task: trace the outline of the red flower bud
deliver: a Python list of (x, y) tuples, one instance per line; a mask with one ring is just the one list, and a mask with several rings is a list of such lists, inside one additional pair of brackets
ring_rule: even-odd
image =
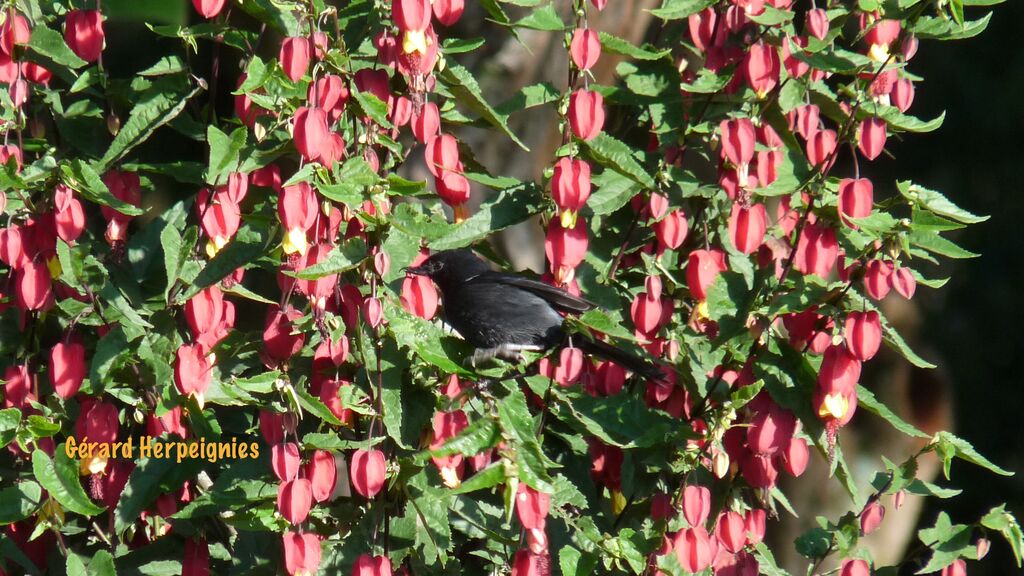
[(383, 321), (383, 308), (380, 299), (373, 297), (367, 297), (363, 302), (361, 310), (365, 321), (373, 328), (375, 329), (380, 326)]
[(915, 90), (913, 82), (907, 78), (903, 78), (896, 81), (890, 94), (891, 102), (902, 112), (906, 112), (913, 103), (915, 95)]
[(794, 258), (794, 267), (799, 271), (805, 274), (815, 274), (824, 279), (828, 278), (834, 267), (838, 257), (838, 245), (834, 229), (815, 223), (806, 225), (797, 247), (797, 252)]
[(433, 0), (432, 5), (435, 18), (445, 26), (452, 26), (460, 19), (464, 9), (464, 0)]
[(321, 559), (321, 550), (319, 538), (315, 533), (286, 532), (283, 536), (284, 559), (285, 567), (290, 576), (311, 576), (317, 573)]
[(749, 533), (748, 542), (751, 545), (756, 545), (762, 541), (764, 537), (766, 528), (766, 519), (767, 515), (765, 509), (750, 509), (745, 515), (745, 530), (748, 535)]
[(966, 564), (965, 560), (958, 558), (949, 565), (945, 567), (941, 571), (940, 576), (967, 576)]
[(319, 207), (316, 194), (310, 185), (304, 181), (295, 185), (284, 187), (278, 202), (278, 212), (280, 220), (285, 230), (284, 250), (286, 254), (305, 254), (307, 247), (306, 233), (315, 223)]
[(272, 188), (280, 193), (281, 184), (282, 182), (279, 165), (274, 164), (270, 164), (252, 172), (250, 176), (250, 181), (251, 185), (255, 186)]
[(748, 453), (741, 463), (741, 473), (749, 485), (754, 488), (772, 488), (776, 483), (778, 472), (777, 468), (770, 455), (762, 454)]
[(210, 574), (209, 561), (209, 550), (207, 541), (204, 539), (196, 540), (192, 538), (188, 538), (185, 543), (184, 550), (184, 556), (181, 567), (181, 576), (207, 576)]
[(308, 68), (311, 57), (311, 48), (309, 39), (302, 37), (288, 37), (283, 40), (279, 52), (279, 62), (285, 74), (292, 82), (296, 82), (304, 76)]
[(289, 307), (283, 310), (278, 308), (269, 308), (267, 316), (263, 336), (264, 350), (270, 359), (279, 363), (287, 360), (302, 348), (304, 341), (304, 337), (301, 333), (293, 334), (294, 327), (293, 322), (301, 318), (302, 314), (293, 308)]
[(864, 279), (864, 285), (867, 292), (870, 297), (876, 300), (881, 300), (888, 294), (892, 286), (891, 280), (894, 270), (892, 262), (876, 259), (867, 263)]
[(4, 393), (4, 408), (21, 408), (26, 406), (28, 400), (36, 400), (34, 393), (32, 391), (32, 377), (28, 370), (27, 365), (20, 365), (16, 366), (11, 366), (6, 369), (3, 376), (5, 382)]
[(396, 26), (403, 32), (422, 32), (426, 30), (430, 23), (431, 13), (431, 8), (429, 0), (392, 0), (392, 17)]
[(688, 233), (688, 224), (685, 213), (680, 209), (676, 209), (671, 212), (662, 219), (653, 225), (656, 236), (661, 246), (665, 249), (677, 249), (684, 241)]
[(783, 452), (783, 465), (788, 474), (794, 477), (800, 477), (806, 469), (809, 459), (809, 451), (806, 440), (802, 438), (792, 438), (786, 447)]
[(6, 18), (0, 26), (0, 54), (8, 56), (14, 56), (14, 45), (29, 43), (31, 32), (29, 23), (25, 16), (10, 11), (6, 14)]
[(573, 34), (570, 47), (570, 53), (572, 61), (580, 70), (585, 71), (590, 69), (595, 65), (601, 54), (601, 45), (598, 33), (588, 28), (577, 28)]
[(559, 219), (554, 219), (549, 224), (545, 242), (545, 250), (550, 270), (555, 280), (556, 284), (561, 285), (571, 282), (575, 273), (575, 268), (584, 260), (589, 242), (587, 225), (578, 225), (572, 228), (565, 228)]
[(809, 10), (806, 15), (806, 23), (805, 28), (810, 35), (820, 40), (824, 40), (828, 34), (829, 28), (829, 21), (827, 13), (823, 8)]
[(326, 112), (322, 109), (301, 107), (296, 112), (294, 117), (293, 138), (296, 148), (307, 161), (315, 161), (320, 158), (323, 148), (327, 145), (331, 134), (328, 127)]
[(53, 304), (52, 282), (49, 270), (45, 262), (34, 260), (29, 260), (16, 272), (15, 301), (18, 307), (30, 311), (43, 309)]
[(60, 342), (51, 349), (49, 363), (49, 376), (56, 392), (60, 397), (67, 399), (75, 395), (78, 391), (88, 371), (85, 355), (85, 349), (82, 344), (75, 342), (64, 343)]
[(310, 104), (327, 112), (331, 123), (337, 120), (343, 111), (350, 95), (343, 78), (337, 75), (329, 74), (319, 78), (316, 82), (311, 84), (308, 91), (308, 100)]
[(301, 524), (308, 516), (312, 503), (312, 494), (310, 480), (303, 478), (296, 478), (282, 483), (278, 488), (277, 508), (281, 515), (292, 524)]
[(702, 52), (707, 50), (710, 45), (714, 35), (717, 17), (717, 13), (713, 7), (708, 7), (702, 11), (689, 16), (688, 21), (688, 25), (691, 39), (695, 47)]
[[(112, 170), (104, 175), (103, 180), (112, 195), (121, 200), (136, 207), (140, 207), (141, 201), (140, 181), (137, 174)], [(111, 244), (124, 241), (127, 237), (127, 225), (133, 217), (124, 214), (106, 206), (101, 206), (101, 212), (108, 223), (106, 238)]]
[(342, 387), (351, 384), (344, 380), (330, 379), (321, 383), (319, 393), (319, 398), (331, 412), (337, 418), (346, 426), (351, 426), (353, 421), (353, 414), (351, 410), (343, 407), (339, 394)]
[(259, 416), (259, 426), (261, 434), (268, 445), (275, 445), (285, 441), (285, 431), (290, 434), (294, 434), (296, 424), (294, 415), (285, 413), (279, 413), (267, 411), (260, 411)]
[[(327, 300), (331, 297), (338, 278), (337, 274), (329, 274), (313, 280), (296, 280), (296, 288), (310, 300), (316, 310), (323, 311), (326, 307)], [(301, 257), (296, 267), (300, 270), (305, 270), (322, 263), (329, 258), (331, 252), (334, 248), (332, 244), (318, 243), (310, 248), (305, 255)]]
[(845, 341), (848, 349), (854, 357), (862, 361), (870, 360), (877, 352), (880, 346), (882, 334), (879, 315), (877, 311), (855, 312), (848, 313), (845, 324)]
[(858, 227), (847, 219), (852, 218), (863, 218), (870, 215), (873, 205), (873, 185), (869, 179), (863, 178), (859, 179), (844, 179), (840, 181), (839, 186), (838, 211), (842, 222), (853, 229)]
[(745, 254), (750, 254), (756, 251), (763, 241), (767, 227), (767, 219), (766, 210), (763, 204), (757, 204), (747, 207), (737, 203), (732, 206), (729, 222), (730, 239), (737, 250)]
[(752, 123), (748, 117), (739, 119), (723, 120), (720, 124), (719, 129), (721, 140), (721, 155), (735, 167), (740, 168), (748, 165), (753, 158), (755, 150), (755, 131)]
[(194, 336), (198, 337), (205, 334), (213, 332), (222, 325), (224, 310), (224, 304), (223, 293), (217, 285), (212, 285), (199, 292), (185, 303), (184, 310), (187, 323)]
[[(428, 320), (434, 317), (437, 311), (439, 298), (435, 287), (430, 279), (424, 276), (416, 275), (407, 275), (403, 281), (400, 302), (404, 309), (420, 317)], [(413, 260), (410, 266), (414, 267), (423, 263), (429, 256), (429, 251), (421, 250), (420, 254)]]
[(225, 0), (193, 0), (192, 2), (198, 13), (207, 19), (213, 19), (221, 12), (225, 4)]
[(745, 545), (746, 541), (744, 517), (734, 511), (729, 511), (720, 515), (716, 523), (715, 534), (721, 544), (730, 552), (735, 554), (741, 550)]
[(392, 566), (390, 560), (387, 556), (371, 556), (368, 554), (362, 554), (357, 559), (352, 568), (352, 576), (392, 576)]
[(709, 489), (703, 486), (693, 485), (687, 485), (683, 494), (683, 511), (684, 517), (691, 527), (701, 526), (706, 522), (710, 512), (712, 496)]
[(707, 296), (707, 290), (720, 273), (727, 270), (725, 253), (718, 249), (706, 250), (701, 249), (692, 251), (688, 258), (688, 263), (686, 272), (687, 282), (692, 296), (699, 301), (705, 300)]
[(750, 47), (743, 64), (743, 68), (748, 84), (757, 94), (759, 98), (764, 98), (778, 83), (780, 71), (780, 64), (779, 55), (775, 47), (759, 42)]
[(904, 267), (895, 270), (891, 278), (891, 285), (900, 295), (907, 299), (911, 299), (916, 291), (917, 282), (911, 270)]
[(412, 117), (412, 129), (414, 136), (418, 142), (425, 144), (439, 134), (440, 128), (440, 119), (438, 107), (434, 102), (427, 102), (422, 107), (418, 113), (413, 110)]
[(862, 535), (867, 536), (876, 530), (884, 519), (885, 513), (885, 509), (879, 501), (875, 500), (868, 505), (862, 512), (860, 518), (860, 527)]
[(860, 134), (858, 148), (863, 155), (869, 160), (873, 160), (879, 156), (883, 151), (887, 137), (887, 125), (885, 121), (879, 118), (869, 118), (862, 122), (859, 129)]
[(297, 476), (301, 462), (301, 458), (299, 446), (293, 442), (282, 442), (271, 447), (271, 462), (274, 473), (280, 481), (286, 482), (293, 479)]
[(837, 143), (837, 136), (834, 130), (826, 129), (828, 130), (819, 130), (808, 138), (807, 147), (807, 158), (812, 165), (822, 171), (827, 171), (831, 166), (834, 161), (833, 152), (835, 151)]
[(425, 160), (429, 171), (436, 177), (447, 171), (461, 171), (461, 164), (459, 158), (458, 143), (454, 136), (447, 134), (442, 135), (428, 140), (425, 150)]
[[(465, 413), (461, 410), (457, 410), (450, 412), (437, 412), (432, 419), (432, 440), (429, 446), (431, 450), (440, 449), (447, 441), (461, 433), (468, 425), (468, 420)], [(432, 461), (439, 470), (445, 485), (451, 488), (459, 487), (461, 480), (463, 456), (457, 453), (446, 456), (432, 456)]]
[(313, 454), (306, 468), (306, 477), (311, 481), (312, 495), (316, 502), (323, 502), (329, 500), (334, 491), (337, 477), (336, 466), (334, 455), (326, 450), (317, 450)]
[(678, 531), (673, 541), (673, 548), (679, 563), (686, 571), (695, 574), (702, 571), (710, 566), (716, 553), (716, 547), (703, 527), (698, 526)]
[(519, 483), (515, 507), (517, 515), (524, 528), (529, 529), (543, 529), (545, 525), (545, 520), (548, 515), (550, 507), (550, 495), (542, 492), (538, 492), (524, 483)]
[(371, 499), (377, 495), (384, 486), (386, 469), (386, 461), (383, 452), (374, 449), (370, 450), (359, 449), (355, 451), (352, 456), (350, 468), (350, 477), (353, 488), (361, 495), (366, 498)]
[(774, 405), (770, 405), (768, 409), (761, 410), (753, 417), (747, 430), (747, 442), (751, 451), (761, 454), (773, 454), (791, 442), (796, 431), (797, 423), (795, 417), (791, 412), (781, 409)]
[(550, 576), (551, 572), (550, 563), (550, 559), (546, 553), (536, 553), (528, 549), (520, 549), (515, 555), (512, 563), (511, 576)]
[(576, 137), (586, 141), (592, 140), (601, 132), (605, 119), (605, 114), (602, 94), (588, 90), (580, 89), (571, 94), (567, 115), (572, 132)]
[(204, 394), (212, 379), (212, 367), (205, 353), (199, 343), (180, 346), (177, 351), (174, 372), (175, 383), (179, 392), (183, 395), (187, 396), (191, 395), (195, 396), (200, 406), (203, 406)]
[(435, 179), (438, 194), (445, 203), (451, 206), (456, 207), (463, 205), (469, 200), (471, 191), (469, 181), (459, 172), (444, 171), (440, 177)]
[(870, 576), (869, 566), (866, 561), (858, 559), (857, 560), (849, 559), (843, 561), (840, 572), (840, 576)]
[(584, 161), (563, 156), (555, 165), (551, 182), (552, 197), (562, 213), (562, 224), (569, 228), (575, 227), (576, 215), (583, 207), (591, 192), (591, 174), (590, 165)]
[(94, 62), (98, 60), (103, 49), (105, 41), (101, 13), (96, 10), (73, 10), (68, 12), (65, 20), (64, 37), (69, 48), (78, 56), (87, 62)]
[(355, 85), (357, 90), (374, 96), (386, 104), (389, 112), (393, 105), (393, 99), (390, 88), (390, 82), (388, 73), (384, 70), (364, 69), (357, 72), (354, 76)]

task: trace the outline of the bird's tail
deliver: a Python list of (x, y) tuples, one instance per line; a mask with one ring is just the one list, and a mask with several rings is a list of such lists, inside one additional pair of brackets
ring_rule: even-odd
[(617, 363), (624, 368), (649, 380), (663, 380), (665, 376), (660, 367), (656, 364), (606, 342), (598, 340), (589, 340), (583, 337), (577, 346), (586, 353)]

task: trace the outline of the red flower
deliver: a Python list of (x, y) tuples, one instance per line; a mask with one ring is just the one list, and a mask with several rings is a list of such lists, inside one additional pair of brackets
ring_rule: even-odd
[(574, 135), (582, 140), (589, 141), (596, 137), (602, 130), (605, 119), (605, 113), (603, 105), (603, 98), (601, 93), (580, 89), (571, 94), (567, 113), (570, 126)]
[(715, 30), (717, 18), (717, 13), (713, 7), (708, 7), (702, 11), (689, 16), (688, 21), (688, 25), (691, 39), (695, 47), (702, 52), (707, 50), (711, 43)]
[(225, 0), (193, 0), (192, 2), (198, 13), (207, 19), (213, 19), (221, 12), (225, 4)]
[(694, 574), (702, 571), (710, 566), (715, 555), (717, 547), (712, 542), (706, 530), (700, 526), (679, 530), (673, 541), (673, 548), (679, 563), (685, 570)]
[(730, 239), (737, 250), (745, 254), (750, 254), (756, 251), (763, 241), (767, 228), (767, 219), (766, 210), (763, 204), (755, 204), (749, 207), (736, 203), (732, 208), (729, 221), (729, 227)]
[(27, 404), (28, 400), (36, 400), (35, 394), (32, 391), (32, 377), (28, 369), (27, 365), (23, 365), (11, 366), (6, 369), (3, 376), (5, 382), (4, 389), (4, 399), (3, 404), (4, 408), (24, 408)]
[(567, 228), (562, 225), (561, 221), (556, 219), (550, 222), (545, 242), (545, 250), (550, 270), (555, 280), (556, 284), (561, 285), (571, 282), (574, 276), (575, 269), (584, 259), (589, 243), (587, 226), (576, 226), (572, 228)]
[(311, 48), (309, 39), (302, 37), (288, 37), (283, 40), (281, 46), (279, 53), (279, 62), (285, 74), (292, 82), (296, 82), (304, 76), (308, 68), (311, 57)]
[(843, 561), (840, 571), (840, 576), (870, 576), (869, 566), (865, 560), (855, 559), (849, 559)]
[[(432, 319), (437, 312), (439, 296), (433, 283), (428, 277), (417, 275), (407, 275), (403, 281), (400, 299), (401, 304), (404, 309), (424, 319)], [(414, 267), (423, 263), (429, 256), (429, 251), (423, 249), (410, 265)]]
[(377, 495), (384, 486), (386, 469), (386, 462), (384, 454), (379, 450), (365, 450), (361, 449), (355, 451), (352, 456), (350, 468), (350, 477), (353, 488), (361, 495), (366, 498), (371, 499)]
[(317, 573), (321, 559), (321, 550), (319, 538), (315, 533), (308, 533), (288, 532), (283, 535), (284, 561), (286, 570), (292, 576), (311, 576)]
[(916, 291), (917, 282), (911, 270), (904, 267), (895, 270), (891, 278), (891, 285), (900, 295), (907, 299), (911, 299)]
[(331, 133), (328, 127), (327, 114), (322, 108), (315, 108), (301, 107), (295, 112), (292, 136), (297, 150), (308, 161), (316, 161), (320, 158), (324, 148), (328, 143)]
[(906, 112), (911, 106), (914, 100), (915, 94), (915, 90), (913, 82), (907, 78), (903, 78), (896, 81), (890, 94), (891, 102), (902, 112)]
[(297, 476), (300, 467), (301, 461), (299, 446), (293, 442), (282, 442), (271, 447), (271, 464), (275, 475), (280, 481), (285, 482), (292, 480)]
[(279, 487), (278, 491), (277, 508), (281, 515), (292, 524), (301, 524), (307, 517), (312, 504), (312, 494), (310, 480), (303, 478), (296, 478), (282, 483)]
[(571, 42), (570, 49), (570, 53), (573, 63), (581, 70), (585, 71), (590, 69), (595, 65), (601, 54), (601, 45), (598, 33), (588, 28), (578, 28), (574, 32)]
[(175, 383), (178, 390), (182, 395), (195, 397), (200, 407), (204, 405), (204, 394), (212, 379), (212, 367), (201, 345), (197, 344), (191, 344), (178, 347), (174, 372)]
[(352, 576), (392, 576), (392, 566), (390, 560), (387, 556), (371, 556), (368, 554), (363, 554), (358, 557), (353, 565), (352, 572)]
[(873, 500), (862, 512), (860, 518), (860, 527), (862, 535), (866, 536), (872, 533), (879, 527), (883, 520), (885, 515), (885, 507), (877, 500)]
[(426, 102), (418, 113), (414, 110), (412, 114), (411, 125), (414, 136), (418, 142), (425, 144), (439, 134), (440, 128), (440, 119), (438, 107), (434, 102)]
[(887, 137), (887, 125), (885, 121), (879, 118), (873, 118), (865, 119), (861, 124), (859, 130), (859, 141), (858, 148), (863, 155), (869, 160), (874, 160), (883, 152)]
[(709, 489), (703, 486), (693, 485), (687, 485), (683, 493), (683, 511), (684, 517), (691, 527), (702, 526), (706, 521), (709, 515), (711, 506), (711, 494)]
[(17, 306), (25, 310), (33, 311), (47, 308), (53, 304), (52, 282), (49, 270), (45, 262), (33, 259), (26, 262), (15, 272), (15, 293)]
[(808, 11), (806, 15), (805, 23), (805, 28), (810, 35), (820, 40), (824, 40), (828, 34), (829, 28), (829, 19), (827, 13), (824, 9), (817, 8)]
[(590, 165), (584, 161), (567, 157), (561, 157), (555, 164), (551, 181), (552, 196), (562, 215), (561, 222), (564, 227), (571, 228), (575, 226), (577, 213), (582, 209), (591, 193), (591, 172)]
[(661, 249), (677, 249), (684, 241), (688, 233), (688, 223), (685, 213), (680, 209), (675, 209), (667, 214), (664, 218), (654, 224), (653, 227)]
[(550, 559), (546, 553), (536, 553), (528, 549), (520, 549), (516, 553), (513, 559), (511, 572), (511, 576), (550, 576), (551, 572), (550, 563)]
[(439, 22), (445, 26), (452, 26), (460, 19), (464, 9), (464, 0), (433, 0), (432, 4), (434, 16)]
[[(136, 207), (140, 206), (141, 200), (141, 194), (139, 177), (136, 173), (124, 172), (113, 170), (106, 173), (103, 180), (112, 195), (120, 200)], [(101, 212), (108, 223), (106, 238), (109, 243), (123, 242), (127, 236), (127, 225), (133, 217), (106, 206), (101, 206)]]
[(550, 495), (536, 490), (521, 482), (518, 487), (515, 506), (517, 516), (525, 529), (529, 530), (536, 529), (543, 529), (550, 509)]
[(310, 185), (304, 181), (295, 185), (284, 187), (278, 202), (278, 212), (280, 220), (286, 232), (283, 247), (286, 254), (305, 254), (307, 247), (307, 240), (306, 233), (315, 223), (319, 207), (316, 194)]
[(845, 341), (848, 349), (854, 357), (862, 361), (870, 360), (877, 352), (880, 346), (882, 334), (879, 314), (875, 311), (858, 312), (858, 311), (848, 313), (845, 324)]
[(105, 40), (102, 22), (102, 14), (96, 10), (71, 10), (67, 15), (65, 20), (64, 37), (69, 48), (78, 56), (87, 62), (93, 62), (98, 60), (104, 47)]
[(56, 392), (60, 397), (67, 399), (75, 395), (78, 391), (88, 371), (85, 355), (85, 349), (83, 345), (74, 341), (66, 343), (61, 341), (51, 349), (49, 363), (49, 376)]
[(196, 540), (192, 538), (188, 538), (185, 543), (184, 550), (184, 555), (181, 568), (181, 576), (207, 576), (210, 574), (209, 563), (209, 550), (207, 541), (204, 539)]
[(737, 553), (745, 546), (746, 540), (746, 530), (744, 517), (734, 511), (729, 511), (720, 514), (716, 524), (715, 534), (719, 542), (731, 553)]
[[(430, 444), (430, 450), (440, 449), (447, 441), (461, 433), (468, 425), (468, 420), (466, 415), (461, 409), (450, 412), (439, 412), (434, 414), (432, 421), (432, 440)], [(463, 456), (457, 453), (446, 456), (433, 456), (432, 461), (438, 468), (445, 485), (451, 488), (457, 488), (461, 483), (461, 479)]]
[(302, 317), (302, 314), (293, 308), (289, 307), (285, 309), (273, 308), (268, 310), (265, 327), (263, 334), (264, 350), (270, 359), (279, 363), (287, 360), (301, 349), (304, 342), (304, 337), (302, 333), (293, 334), (294, 327), (293, 323)]
[(808, 138), (807, 147), (807, 158), (812, 165), (823, 172), (828, 170), (835, 159), (833, 156), (837, 143), (837, 136), (834, 130), (826, 129), (828, 130), (818, 130), (813, 135)]
[(85, 229), (85, 216), (83, 207), (80, 201), (74, 197), (72, 190), (63, 184), (58, 184), (55, 189), (54, 200), (56, 232), (59, 237), (69, 244), (73, 244)]
[(853, 229), (858, 227), (847, 219), (852, 218), (863, 218), (870, 215), (873, 205), (873, 185), (869, 179), (863, 178), (859, 179), (844, 179), (840, 181), (839, 186), (838, 211), (842, 222)]
[[(755, 148), (755, 131), (752, 123), (748, 117), (739, 119), (723, 120), (719, 126), (721, 141), (721, 154), (734, 166), (741, 170), (750, 163), (754, 156)], [(741, 184), (745, 182), (746, 178), (740, 178)]]
[(744, 61), (744, 70), (748, 84), (757, 94), (759, 98), (764, 98), (778, 83), (780, 71), (780, 64), (779, 55), (775, 47), (759, 42), (750, 47)]
[(876, 300), (881, 300), (888, 294), (892, 286), (891, 278), (894, 271), (894, 266), (892, 262), (876, 259), (867, 263), (864, 279), (864, 286), (869, 296)]
[(306, 468), (306, 477), (310, 479), (313, 497), (316, 502), (323, 502), (329, 500), (334, 491), (337, 477), (334, 455), (326, 450), (317, 450), (313, 454)]
[(688, 258), (688, 263), (686, 273), (687, 280), (691, 295), (698, 301), (704, 301), (707, 296), (707, 290), (720, 273), (728, 269), (725, 257), (725, 253), (718, 249), (706, 250), (701, 249), (692, 251)]
[(838, 256), (838, 245), (834, 228), (824, 226), (816, 223), (806, 225), (800, 238), (794, 260), (794, 268), (805, 274), (815, 274), (822, 278), (828, 278), (835, 266)]
[(782, 453), (783, 458), (782, 462), (785, 469), (792, 477), (800, 477), (806, 469), (809, 459), (809, 451), (806, 440), (802, 438), (792, 438)]

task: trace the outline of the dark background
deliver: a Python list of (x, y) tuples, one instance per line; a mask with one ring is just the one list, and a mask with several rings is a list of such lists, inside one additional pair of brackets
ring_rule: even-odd
[[(1022, 134), (1024, 127), (1024, 52), (1021, 43), (1024, 3), (1011, 1), (995, 7), (989, 28), (977, 38), (947, 43), (924, 42), (908, 69), (926, 79), (919, 84), (911, 114), (929, 119), (946, 110), (946, 122), (939, 131), (924, 135), (908, 135), (907, 140), (891, 147), (896, 159), (882, 164), (879, 180), (911, 179), (924, 186), (944, 192), (955, 203), (975, 213), (991, 215), (990, 220), (953, 234), (960, 245), (983, 256), (976, 259), (944, 262), (940, 270), (928, 270), (926, 277), (953, 277), (942, 290), (919, 289), (917, 297), (925, 315), (919, 340), (937, 352), (937, 362), (953, 382), (956, 433), (998, 464), (1019, 474), (1007, 479), (968, 464), (954, 463), (951, 485), (964, 489), (963, 495), (944, 502), (931, 501), (921, 519), (922, 527), (933, 522), (940, 508), (949, 512), (955, 521), (968, 523), (1004, 501), (1019, 518), (1024, 512), (1024, 424), (1020, 415), (1024, 405), (1021, 364), (1024, 359), (1024, 314), (1019, 304), (1024, 280), (1024, 196), (1019, 183), (1024, 165)], [(1015, 570), (1009, 547), (995, 535), (991, 553), (983, 562), (968, 565), (971, 576), (1023, 573)], [(985, 13), (974, 9), (974, 18)]]

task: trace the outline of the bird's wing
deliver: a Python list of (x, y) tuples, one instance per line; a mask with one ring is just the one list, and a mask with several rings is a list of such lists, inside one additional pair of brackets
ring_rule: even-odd
[(598, 305), (585, 299), (572, 295), (565, 291), (542, 282), (514, 274), (489, 271), (470, 279), (471, 283), (494, 283), (512, 286), (528, 291), (540, 297), (560, 311), (575, 313), (581, 313), (598, 307)]

